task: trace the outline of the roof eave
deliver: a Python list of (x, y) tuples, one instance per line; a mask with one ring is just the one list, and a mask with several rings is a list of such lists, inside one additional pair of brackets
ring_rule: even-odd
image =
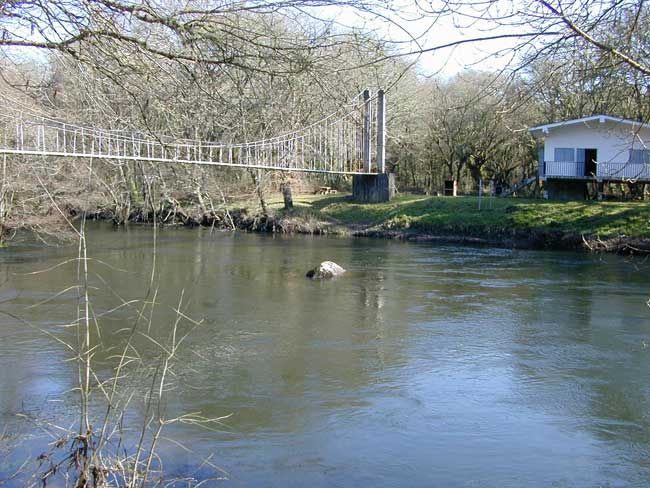
[(618, 118), (605, 115), (597, 115), (593, 116), (578, 119), (574, 119), (566, 121), (542, 125), (528, 129), (529, 132), (533, 133), (540, 130), (544, 134), (548, 134), (550, 129), (580, 124), (585, 124), (591, 122), (597, 121), (602, 124), (608, 121), (630, 125), (637, 127), (648, 127), (648, 124), (643, 123), (622, 118)]

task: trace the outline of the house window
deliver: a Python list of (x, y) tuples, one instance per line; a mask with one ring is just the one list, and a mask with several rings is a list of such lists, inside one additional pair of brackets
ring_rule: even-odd
[(574, 148), (555, 148), (554, 153), (554, 160), (560, 162), (575, 162), (575, 152)]
[(632, 149), (630, 151), (629, 162), (633, 164), (650, 164), (650, 150), (646, 149)]

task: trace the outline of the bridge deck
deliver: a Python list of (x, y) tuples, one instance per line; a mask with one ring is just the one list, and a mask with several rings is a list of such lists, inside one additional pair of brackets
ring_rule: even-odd
[(6, 112), (0, 115), (0, 154), (51, 157), (88, 158), (159, 163), (191, 164), (297, 172), (352, 175), (383, 173), (384, 156), (385, 108), (383, 91), (373, 97), (366, 91), (351, 103), (315, 123), (279, 136), (245, 143), (219, 143), (197, 140), (182, 140), (166, 137), (147, 136), (121, 131), (83, 127), (23, 110), (13, 109), (10, 102)]
[(94, 159), (103, 159), (123, 161), (133, 161), (159, 163), (198, 164), (199, 165), (258, 169), (279, 171), (330, 174), (361, 175), (375, 175), (380, 173), (374, 171), (368, 172), (361, 170), (356, 171), (352, 170), (347, 170), (343, 171), (339, 170), (299, 167), (283, 166), (259, 163), (231, 163), (223, 161), (203, 161), (183, 159), (132, 156), (112, 155), (92, 153), (83, 153), (79, 152), (75, 153), (49, 151), (27, 150), (8, 149), (0, 147), (0, 154), (23, 155), (29, 155), (47, 157), (68, 157)]

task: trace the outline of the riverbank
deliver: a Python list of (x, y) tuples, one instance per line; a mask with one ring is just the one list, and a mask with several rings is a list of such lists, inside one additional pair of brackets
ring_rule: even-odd
[(423, 241), (437, 241), (481, 244), (534, 249), (584, 249), (593, 251), (629, 253), (650, 251), (650, 208), (646, 202), (557, 202), (511, 198), (482, 200), (480, 211), (478, 197), (461, 197), (453, 198), (404, 195), (384, 204), (360, 204), (353, 202), (348, 195), (315, 198), (311, 196), (297, 199), (297, 208), (289, 212), (276, 209), (274, 218), (278, 220), (280, 229), (295, 231), (316, 229), (320, 233), (326, 233)]
[[(390, 202), (379, 204), (358, 204), (347, 194), (327, 195), (300, 194), (294, 196), (294, 209), (285, 212), (281, 197), (268, 199), (268, 211), (265, 215), (253, 201), (230, 202), (228, 209), (220, 208), (203, 212), (196, 201), (171, 200), (162, 205), (155, 215), (140, 208), (131, 209), (128, 221), (134, 223), (151, 223), (154, 218), (163, 225), (205, 226), (220, 229), (236, 229), (255, 232), (318, 234), (471, 244), (534, 249), (582, 250), (631, 254), (650, 252), (650, 206), (645, 202), (558, 202), (514, 198), (482, 199), (480, 211), (478, 197), (435, 197), (419, 195), (401, 195)], [(86, 209), (88, 218), (99, 220), (116, 220), (110, 210)], [(79, 217), (82, 210), (66, 205), (70, 217)], [(50, 211), (53, 220), (59, 213)]]

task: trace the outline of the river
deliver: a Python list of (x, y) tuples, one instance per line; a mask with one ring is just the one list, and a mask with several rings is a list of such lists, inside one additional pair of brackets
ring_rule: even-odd
[[(151, 321), (139, 324), (161, 343), (168, 338), (179, 308), (197, 323), (181, 320), (182, 334), (189, 333), (178, 352), (163, 406), (166, 418), (199, 411), (208, 417), (228, 416), (215, 430), (192, 424), (169, 425), (158, 449), (168, 474), (192, 472), (206, 456), (227, 475), (221, 486), (440, 486), (447, 487), (650, 486), (650, 352), (649, 263), (613, 256), (408, 243), (381, 240), (211, 232), (207, 229), (164, 229), (157, 231), (155, 286), (149, 287), (154, 246), (151, 227), (117, 229), (95, 224), (88, 232), (92, 309), (98, 318), (92, 334), (101, 345), (94, 358), (99, 378), (107, 374), (137, 314), (137, 300), (157, 301)], [(70, 341), (72, 329), (60, 326), (75, 320), (77, 299), (77, 273), (76, 246), (50, 247), (29, 240), (0, 251), (0, 428), (11, 447), (0, 448), (0, 477), (46, 449), (45, 420), (68, 425), (75, 419), (77, 369), (69, 350), (56, 339)], [(350, 270), (342, 278), (328, 282), (312, 282), (303, 276), (310, 267), (327, 258)], [(139, 336), (135, 343), (142, 361), (155, 361), (160, 350), (153, 341)], [(128, 422), (138, 422), (138, 398)]]

